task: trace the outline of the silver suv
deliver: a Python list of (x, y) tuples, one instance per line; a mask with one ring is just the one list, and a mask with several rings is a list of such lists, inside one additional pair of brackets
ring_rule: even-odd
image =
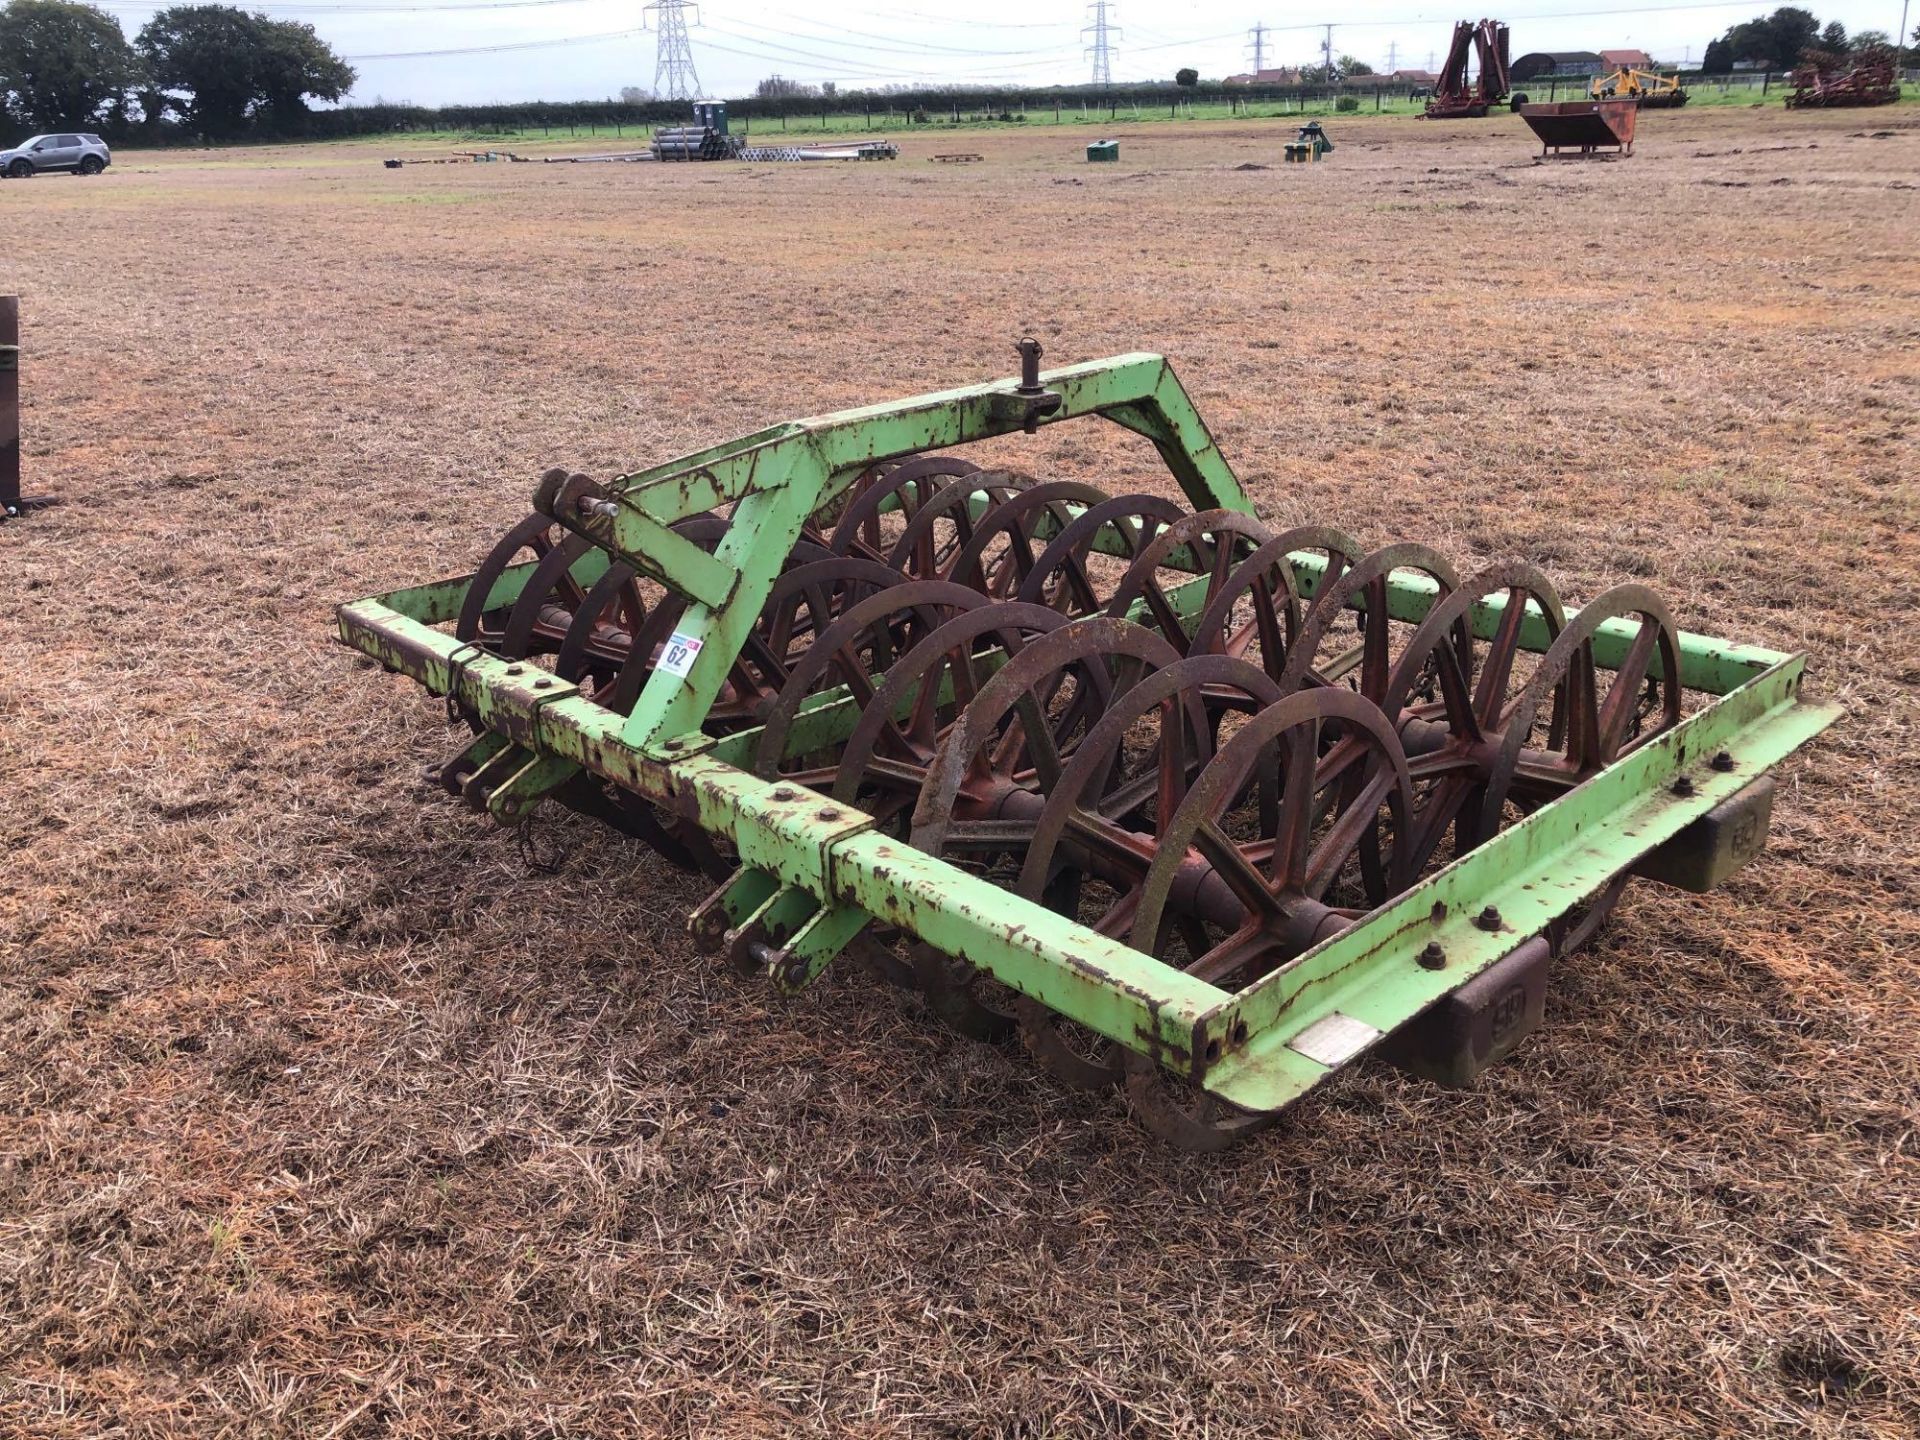
[(12, 178), (25, 178), (38, 172), (62, 170), (84, 175), (97, 175), (111, 163), (110, 149), (96, 134), (58, 133), (32, 137), (13, 149), (0, 150), (0, 174)]

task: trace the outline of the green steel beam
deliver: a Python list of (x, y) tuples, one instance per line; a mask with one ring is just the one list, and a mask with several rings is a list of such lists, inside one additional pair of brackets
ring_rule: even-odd
[[(1001, 981), (1112, 1038), (1198, 1076), (1206, 1087), (1251, 1109), (1278, 1108), (1331, 1071), (1290, 1047), (1303, 1030), (1337, 1012), (1386, 1033), (1565, 912), (1830, 723), (1837, 710), (1797, 700), (1802, 661), (1793, 657), (1440, 873), (1369, 919), (1238, 995), (1230, 995), (872, 829), (868, 817), (800, 786), (759, 780), (710, 754), (688, 753), (663, 764), (636, 750), (620, 733), (620, 719), (542, 672), (470, 651), (448, 636), (371, 600), (341, 607), (342, 638), (440, 694), (453, 687), (486, 725), (529, 750), (571, 761), (687, 816), (736, 845), (744, 866), (837, 906), (854, 906), (995, 974)], [(1470, 916), (1489, 902), (1498, 905), (1509, 929), (1490, 935), (1471, 926)], [(1412, 958), (1431, 940), (1447, 950), (1446, 970), (1428, 971)], [(1672, 794), (1667, 782), (1684, 767), (1695, 783), (1687, 795)], [(1724, 749), (1734, 768), (1715, 771), (1705, 760)], [(694, 749), (685, 738), (663, 748)]]
[[(1714, 695), (1726, 694), (1788, 659), (1787, 654), (1682, 631), (1678, 638), (1682, 686)], [(1439, 594), (1438, 583), (1426, 575), (1397, 572), (1389, 577), (1387, 609), (1392, 618), (1414, 624), (1424, 619)], [(1639, 623), (1625, 619), (1611, 619), (1600, 624), (1593, 638), (1594, 662), (1603, 669), (1616, 669), (1638, 635)], [(1473, 631), (1481, 638), (1492, 638), (1505, 611), (1506, 597), (1498, 594), (1478, 602), (1471, 611)], [(1305, 595), (1312, 596), (1324, 579), (1328, 560), (1323, 556), (1300, 552), (1290, 556)], [(1544, 652), (1551, 643), (1543, 614), (1536, 603), (1528, 601), (1528, 620), (1522, 627), (1521, 644), (1527, 651)], [(1350, 608), (1365, 609), (1364, 592), (1350, 600)], [(1569, 623), (1580, 613), (1578, 607), (1568, 607), (1564, 616)]]
[[(1333, 1069), (1292, 1048), (1304, 1031), (1337, 1016), (1385, 1035), (1601, 890), (1607, 882), (1781, 761), (1839, 717), (1839, 707), (1799, 700), (1803, 659), (1791, 657), (1473, 851), (1363, 921), (1241, 992), (1201, 1020), (1201, 1046), (1218, 1041), (1225, 1058), (1201, 1079), (1206, 1088), (1252, 1110), (1275, 1110), (1298, 1098)], [(1439, 945), (1445, 966), (1428, 969), (1419, 958), (1429, 945)], [(1490, 905), (1500, 916), (1500, 927), (1489, 932), (1474, 921)], [(1236, 1049), (1235, 1036), (1251, 1037)]]
[[(840, 496), (860, 471), (877, 462), (1103, 413), (1151, 438), (1196, 508), (1253, 508), (1165, 358), (1141, 353), (1045, 372), (1040, 383), (1060, 403), (1046, 414), (1037, 413), (1012, 379), (796, 421), (611, 483), (603, 500), (589, 508), (554, 506), (554, 517), (693, 601), (676, 633), (693, 659), (683, 674), (664, 666), (651, 677), (623, 732), (632, 743), (657, 755), (666, 740), (699, 729), (805, 522)], [(726, 534), (711, 557), (684, 542), (663, 546), (664, 526), (728, 503), (735, 505)], [(543, 483), (535, 504), (552, 506), (555, 493)]]
[[(828, 900), (856, 906), (994, 972), (1002, 980), (1121, 1042), (1150, 1053), (1185, 1056), (1201, 1015), (1231, 997), (1158, 961), (888, 837), (872, 833), (870, 817), (797, 785), (762, 780), (703, 753), (687, 753), (663, 764), (636, 750), (621, 734), (621, 718), (556, 681), (550, 695), (525, 668), (462, 646), (450, 637), (371, 600), (340, 607), (340, 634), (348, 644), (441, 695), (453, 689), (483, 724), (542, 754), (569, 760), (699, 823), (736, 846), (743, 866)], [(692, 750), (685, 742), (668, 741), (663, 748)]]
[[(599, 543), (572, 570), (590, 584), (617, 554), (690, 600), (682, 628), (690, 664), (656, 669), (630, 718), (606, 711), (539, 667), (489, 656), (438, 629), (458, 615), (470, 581), (447, 580), (340, 607), (342, 640), (441, 694), (455, 691), (486, 728), (495, 814), (511, 819), (579, 766), (693, 819), (737, 848), (743, 869), (698, 918), (728, 927), (761, 924), (783, 989), (808, 983), (869, 914), (989, 971), (1010, 986), (1254, 1110), (1287, 1105), (1351, 1056), (1498, 960), (1832, 722), (1834, 708), (1799, 701), (1800, 657), (1682, 634), (1682, 682), (1723, 699), (1279, 972), (1233, 996), (876, 831), (867, 815), (798, 786), (742, 772), (755, 731), (716, 741), (699, 730), (798, 533), (873, 462), (1099, 414), (1151, 440), (1195, 507), (1253, 510), (1165, 359), (1135, 355), (1048, 372), (1041, 383), (1060, 403), (1044, 415), (1009, 380), (779, 425), (616, 481), (585, 508), (555, 504), (551, 514)], [(843, 735), (853, 719), (845, 696), (831, 691), (808, 703), (795, 742), (817, 748)], [(1410, 623), (1426, 616), (1438, 589), (1427, 577), (1399, 573), (1388, 580), (1388, 612)], [(711, 555), (666, 528), (677, 519), (732, 504), (729, 528)], [(1638, 631), (1633, 621), (1609, 621), (1595, 635), (1595, 661), (1615, 667)], [(490, 587), (488, 609), (514, 603), (534, 568), (511, 566)], [(1471, 612), (1477, 633), (1493, 634), (1505, 602), (1493, 596)], [(1303, 1038), (1333, 1023), (1347, 1039), (1340, 1057)], [(1307, 595), (1324, 582), (1324, 560), (1294, 557)], [(1538, 652), (1551, 640), (1536, 606), (1521, 643)], [(1502, 926), (1484, 931), (1470, 918), (1493, 903)], [(1431, 970), (1414, 958), (1436, 944), (1445, 967)]]
[[(465, 576), (396, 590), (376, 597), (386, 607), (428, 625), (448, 623), (458, 618), (474, 576)], [(539, 562), (527, 561), (506, 567), (490, 588), (485, 609), (491, 610), (510, 606), (518, 599)], [(589, 549), (569, 568), (570, 575), (586, 589), (602, 577), (610, 563), (610, 556), (601, 549)]]

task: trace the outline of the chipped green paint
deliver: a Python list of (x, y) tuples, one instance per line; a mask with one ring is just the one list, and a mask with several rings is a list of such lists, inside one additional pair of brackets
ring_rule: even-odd
[[(987, 970), (1009, 986), (1254, 1110), (1281, 1108), (1332, 1072), (1291, 1045), (1305, 1029), (1337, 1013), (1386, 1034), (1568, 912), (1831, 723), (1838, 710), (1800, 699), (1802, 658), (1684, 633), (1680, 638), (1683, 683), (1718, 699), (1660, 737), (1347, 930), (1238, 994), (1230, 994), (874, 830), (867, 816), (804, 787), (748, 774), (758, 731), (714, 740), (700, 726), (804, 523), (831, 508), (861, 469), (877, 461), (1022, 430), (1028, 405), (1010, 380), (782, 424), (596, 488), (590, 505), (563, 504), (543, 486), (551, 515), (598, 542), (572, 569), (588, 585), (619, 555), (690, 599), (682, 631), (703, 643), (687, 676), (655, 671), (630, 718), (608, 711), (543, 670), (464, 646), (442, 628), (459, 614), (467, 578), (413, 587), (340, 607), (341, 640), (437, 694), (454, 693), (486, 729), (468, 755), (500, 773), (494, 809), (508, 820), (581, 768), (692, 819), (737, 850), (742, 868), (692, 918), (708, 939), (737, 938), (782, 990), (809, 984), (871, 917)], [(1195, 508), (1253, 509), (1165, 359), (1132, 354), (1042, 375), (1062, 404), (1039, 425), (1099, 416), (1149, 438)], [(792, 735), (795, 746), (820, 747), (846, 735), (854, 713), (847, 694), (830, 691), (810, 701)], [(731, 503), (731, 526), (711, 556), (665, 529), (677, 520)], [(1437, 587), (1426, 577), (1397, 572), (1387, 583), (1390, 613), (1417, 622), (1433, 606)], [(1638, 631), (1634, 622), (1608, 621), (1595, 636), (1596, 661), (1616, 665)], [(490, 590), (488, 608), (512, 604), (534, 568), (510, 566)], [(1311, 554), (1294, 557), (1306, 594), (1322, 583), (1325, 562)], [(1490, 636), (1503, 611), (1498, 596), (1471, 611), (1475, 630)], [(1527, 649), (1545, 650), (1550, 637), (1537, 610), (1522, 631)], [(1471, 922), (1483, 906), (1496, 905), (1504, 924), (1490, 933)], [(1437, 971), (1414, 958), (1432, 944), (1446, 957)]]

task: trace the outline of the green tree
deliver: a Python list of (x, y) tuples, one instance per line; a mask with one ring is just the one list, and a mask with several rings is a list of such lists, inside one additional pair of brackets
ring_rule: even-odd
[(1840, 21), (1829, 21), (1820, 32), (1817, 43), (1818, 47), (1836, 54), (1845, 54), (1849, 48), (1848, 34), (1845, 27)]
[(759, 81), (755, 93), (757, 98), (768, 99), (803, 98), (816, 94), (813, 86), (776, 74)]
[(269, 129), (281, 133), (299, 133), (309, 112), (305, 100), (307, 96), (337, 102), (351, 89), (356, 74), (308, 24), (269, 20), (253, 16), (260, 33), (257, 74), (263, 117)]
[(337, 101), (350, 90), (356, 74), (308, 25), (274, 20), (224, 5), (186, 5), (160, 11), (140, 30), (136, 44), (156, 90), (164, 93), (165, 103), (201, 134), (213, 138), (233, 138), (253, 126), (283, 133), (297, 133), (307, 113), (306, 97)]
[(1341, 55), (1338, 59), (1336, 67), (1339, 73), (1346, 76), (1369, 76), (1376, 73), (1372, 66), (1350, 55)]
[(1770, 70), (1789, 70), (1798, 65), (1804, 50), (1819, 47), (1820, 24), (1812, 12), (1795, 7), (1780, 7), (1770, 14), (1731, 27), (1724, 37), (1729, 53), (1729, 62), (1754, 61), (1762, 63)]
[(1893, 41), (1890, 35), (1882, 30), (1870, 29), (1857, 32), (1850, 38), (1848, 49), (1854, 54), (1877, 49), (1893, 50)]
[(16, 0), (0, 9), (0, 110), (20, 123), (39, 130), (91, 128), (109, 106), (122, 102), (135, 77), (136, 59), (117, 21), (93, 6), (62, 0)]
[(1191, 67), (1183, 67), (1176, 71), (1175, 80), (1177, 86), (1189, 88), (1196, 86), (1199, 80), (1198, 70)]

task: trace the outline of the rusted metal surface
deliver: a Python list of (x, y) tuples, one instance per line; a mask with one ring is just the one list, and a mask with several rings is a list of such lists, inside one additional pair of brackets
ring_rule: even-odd
[(1542, 143), (1542, 156), (1579, 158), (1611, 154), (1631, 155), (1641, 101), (1634, 99), (1618, 98), (1521, 105), (1519, 113)]
[[(1443, 556), (1414, 543), (1367, 551), (1341, 531), (1311, 526), (1276, 534), (1245, 510), (1198, 418), (1167, 397), (1164, 364), (1143, 356), (1042, 376), (1032, 345), (1017, 383), (772, 429), (641, 476), (606, 483), (556, 470), (475, 575), (343, 608), (342, 637), (441, 694), (472, 740), (439, 774), (449, 792), (507, 824), (549, 797), (721, 881), (689, 927), (700, 946), (791, 994), (851, 949), (960, 1032), (993, 1041), (1020, 1035), (1044, 1069), (1072, 1088), (1121, 1090), (1145, 1127), (1181, 1147), (1218, 1150), (1266, 1127), (1287, 1104), (1377, 1043), (1415, 1071), (1458, 1084), (1517, 1044), (1537, 1021), (1544, 964), (1590, 939), (1635, 873), (1690, 887), (1717, 883), (1759, 849), (1771, 794), (1759, 772), (1831, 718), (1798, 702), (1799, 660), (1680, 634), (1652, 592), (1627, 585), (1572, 613), (1532, 566), (1505, 560), (1463, 581)], [(1071, 413), (1099, 413), (1151, 438), (1188, 489), (1192, 508), (1070, 481), (1036, 481), (905, 447), (900, 437), (967, 427), (1003, 435)], [(1735, 693), (1685, 718), (1682, 685)]]
[(1877, 106), (1895, 103), (1900, 98), (1893, 54), (1882, 47), (1860, 57), (1860, 62), (1842, 70), (1836, 57), (1827, 66), (1811, 65), (1796, 70), (1793, 75), (1794, 89), (1785, 100), (1787, 108), (1844, 108)]
[[(1509, 27), (1497, 21), (1484, 19), (1477, 23), (1464, 20), (1457, 22), (1446, 59), (1422, 118), (1432, 119), (1485, 117), (1493, 106), (1506, 98), (1510, 91)], [(1475, 71), (1472, 81), (1468, 79), (1470, 64)]]

